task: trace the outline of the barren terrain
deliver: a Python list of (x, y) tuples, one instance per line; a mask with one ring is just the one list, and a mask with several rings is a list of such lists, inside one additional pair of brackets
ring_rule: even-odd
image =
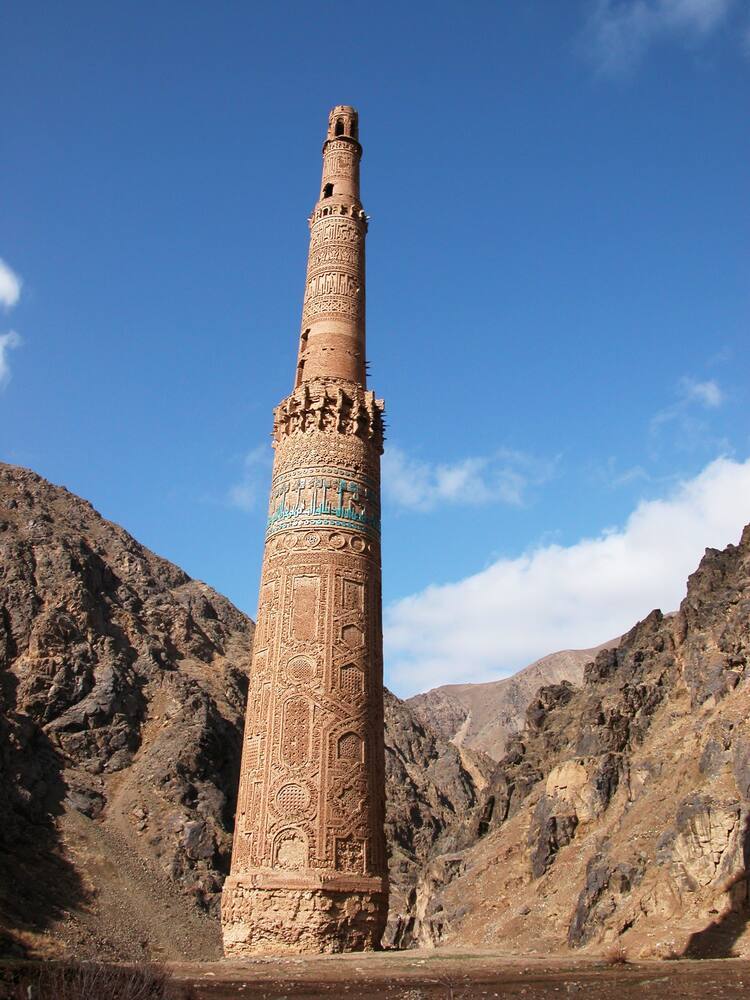
[[(141, 545), (122, 528), (105, 520), (84, 500), (24, 469), (0, 463), (0, 814), (0, 954), (134, 960), (218, 959), (222, 953), (217, 904), (229, 863), (253, 622), (223, 597)], [(469, 750), (458, 749), (419, 721), (403, 702), (386, 692), (387, 835), (390, 849), (391, 905), (387, 942), (409, 946), (419, 933), (413, 888), (436, 845), (476, 804), (491, 763)]]
[(364, 1000), (386, 997), (396, 1000), (465, 1000), (486, 997), (523, 998), (527, 1000), (576, 996), (606, 1000), (638, 1000), (665, 997), (705, 1000), (712, 998), (746, 998), (750, 992), (750, 962), (743, 960), (616, 963), (600, 959), (574, 960), (564, 957), (515, 959), (497, 952), (472, 953), (443, 950), (337, 956), (299, 959), (260, 959), (240, 964), (182, 965), (173, 967), (176, 984), (192, 989), (195, 1000), (226, 1000), (243, 996), (280, 1000), (285, 997), (309, 1000), (319, 997), (353, 997)]
[[(614, 950), (636, 962), (673, 958), (729, 959), (720, 976), (734, 976), (735, 958), (750, 958), (750, 670), (750, 527), (736, 546), (706, 551), (677, 614), (652, 613), (584, 668), (578, 686), (566, 679), (524, 694), (523, 727), (508, 737), (501, 761), (447, 739), (443, 719), (386, 695), (387, 832), (392, 892), (387, 947), (439, 947), (431, 958), (383, 954), (312, 962), (253, 963), (254, 973), (289, 982), (287, 993), (294, 996), (296, 972), (319, 975), (319, 995), (362, 967), (362, 990), (415, 971), (439, 977), (415, 990), (438, 989), (445, 961), (480, 988), (484, 973), (524, 993), (523, 968), (541, 969), (547, 955), (570, 955), (576, 977)], [(218, 901), (230, 854), (252, 623), (219, 594), (148, 550), (81, 499), (23, 469), (0, 465), (0, 928), (0, 951), (17, 958), (76, 956), (114, 961), (215, 961), (221, 956)], [(701, 994), (681, 992), (683, 969), (696, 969), (689, 983), (701, 983), (714, 966), (666, 962), (676, 996), (711, 995), (712, 979)], [(622, 993), (645, 966), (601, 967), (590, 973)], [(549, 989), (576, 992), (562, 957), (550, 972)], [(200, 981), (224, 983), (234, 965), (201, 966)]]
[[(471, 1000), (475, 998), (518, 998), (524, 1000), (557, 1000), (561, 997), (578, 997), (596, 1000), (641, 1000), (646, 997), (697, 1000), (747, 998), (750, 985), (750, 962), (743, 959), (658, 962), (619, 962), (610, 957), (569, 958), (561, 955), (519, 959), (497, 951), (472, 952), (442, 949), (438, 951), (387, 952), (298, 958), (260, 958), (241, 962), (189, 963), (169, 964), (168, 1000), (315, 1000), (322, 997), (350, 997), (359, 1000)], [(21, 996), (25, 996), (25, 981), (35, 973), (32, 967), (19, 963), (0, 968), (0, 1000), (17, 1000), (20, 981)], [(37, 1000), (53, 1000), (40, 995)]]
[(497, 761), (503, 756), (509, 739), (524, 727), (526, 709), (539, 687), (568, 681), (577, 686), (582, 683), (585, 666), (603, 649), (617, 647), (618, 638), (588, 649), (565, 650), (549, 654), (519, 670), (513, 676), (490, 682), (443, 685), (408, 698), (406, 703), (420, 721), (434, 730), (442, 737), (462, 747), (484, 752)]

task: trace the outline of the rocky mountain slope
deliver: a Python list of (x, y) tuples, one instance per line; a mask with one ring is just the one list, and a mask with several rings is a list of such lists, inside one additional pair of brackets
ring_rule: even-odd
[(750, 954), (748, 876), (750, 837), (750, 529), (748, 525), (738, 546), (706, 552), (677, 614), (665, 617), (657, 610), (627, 633), (618, 648), (602, 651), (586, 668), (580, 689), (566, 682), (542, 688), (528, 707), (525, 729), (511, 740), (470, 819), (455, 831), (443, 855), (433, 860), (417, 886), (423, 939), (467, 945), (500, 945), (510, 950), (549, 951), (607, 946), (614, 941), (629, 954), (643, 956)]
[[(105, 520), (86, 502), (24, 469), (0, 464), (0, 816), (0, 947), (15, 953), (60, 951), (110, 957), (212, 958), (220, 955), (218, 908), (221, 886), (228, 868), (253, 623), (223, 597), (141, 546), (125, 530)], [(423, 867), (439, 840), (476, 805), (487, 768), (479, 755), (459, 751), (418, 722), (406, 705), (387, 695), (388, 830), (393, 888), (389, 938), (401, 944), (411, 943), (416, 922), (414, 888)]]
[(444, 739), (485, 753), (497, 761), (503, 756), (508, 740), (523, 727), (527, 706), (540, 686), (567, 681), (577, 686), (581, 684), (585, 665), (591, 661), (601, 649), (616, 647), (619, 638), (589, 649), (565, 650), (550, 654), (534, 662), (508, 678), (485, 683), (444, 685), (407, 699), (407, 703), (418, 719), (433, 729)]
[(125, 530), (102, 519), (88, 503), (23, 469), (0, 465), (0, 813), (0, 927), (21, 947), (44, 948), (45, 936), (74, 951), (104, 955), (175, 954), (189, 944), (201, 955), (215, 950), (218, 895), (228, 866), (252, 624), (228, 600), (138, 544)]
[[(458, 738), (451, 744), (445, 717), (434, 728), (424, 707), (386, 698), (387, 826), (393, 899), (385, 943), (401, 947), (417, 944), (492, 945), (515, 951), (601, 948), (613, 940), (641, 955), (749, 953), (747, 864), (750, 857), (750, 691), (746, 674), (750, 632), (750, 528), (738, 546), (708, 551), (676, 616), (655, 612), (585, 668), (580, 688), (565, 678), (530, 695), (523, 730), (510, 738), (499, 764)], [(0, 465), (0, 950), (16, 953), (207, 959), (219, 956), (218, 899), (229, 859), (252, 623), (227, 600), (137, 543), (126, 531), (102, 519), (89, 504), (26, 470)], [(480, 734), (487, 726), (474, 702), (468, 706)]]
[(417, 887), (433, 856), (440, 855), (451, 836), (477, 806), (494, 764), (486, 755), (454, 746), (419, 720), (405, 703), (386, 690), (385, 709), (386, 778), (386, 834), (388, 843), (391, 890), (388, 926), (382, 943), (388, 946), (402, 948), (420, 944), (425, 935), (417, 892)]

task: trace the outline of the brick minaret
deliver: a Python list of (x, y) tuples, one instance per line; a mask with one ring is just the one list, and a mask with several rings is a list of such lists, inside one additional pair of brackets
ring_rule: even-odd
[(310, 248), (294, 391), (275, 409), (273, 437), (275, 456), (249, 691), (231, 872), (223, 890), (222, 917), (225, 954), (239, 956), (259, 951), (319, 952), (376, 948), (386, 922), (387, 874), (384, 838), (384, 779), (379, 474), (383, 435), (382, 404), (366, 387), (365, 336), (365, 239), (368, 221), (359, 199), (358, 113), (351, 107), (340, 106), (332, 110), (324, 146), (321, 194), (310, 220)]

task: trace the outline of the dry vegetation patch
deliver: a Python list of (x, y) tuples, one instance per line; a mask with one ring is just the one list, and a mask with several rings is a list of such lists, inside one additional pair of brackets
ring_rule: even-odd
[(169, 1000), (189, 1000), (190, 994), (183, 991), (176, 993), (169, 987), (170, 977), (163, 967), (150, 963), (141, 963), (133, 965), (115, 965), (93, 962), (55, 963), (25, 966), (21, 965), (5, 972), (0, 983), (0, 1000), (94, 1000), (99, 997), (108, 1000)]

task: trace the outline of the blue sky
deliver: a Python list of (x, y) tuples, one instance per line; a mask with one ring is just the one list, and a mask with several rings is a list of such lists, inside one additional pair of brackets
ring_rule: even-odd
[(271, 410), (292, 385), (307, 248), (306, 218), (317, 195), (327, 109), (339, 102), (359, 107), (363, 145), (363, 202), (372, 219), (368, 241), (368, 337), (373, 387), (387, 400), (389, 441), (384, 467), (384, 584), (388, 680), (403, 694), (443, 681), (498, 677), (555, 648), (604, 641), (656, 605), (674, 606), (704, 545), (726, 545), (750, 518), (747, 255), (750, 145), (746, 120), (750, 47), (750, 8), (744, 0), (532, 0), (516, 3), (308, 4), (7, 2), (0, 39), (0, 85), (4, 94), (0, 268), (0, 459), (24, 465), (82, 495), (145, 543), (255, 613), (270, 465)]

